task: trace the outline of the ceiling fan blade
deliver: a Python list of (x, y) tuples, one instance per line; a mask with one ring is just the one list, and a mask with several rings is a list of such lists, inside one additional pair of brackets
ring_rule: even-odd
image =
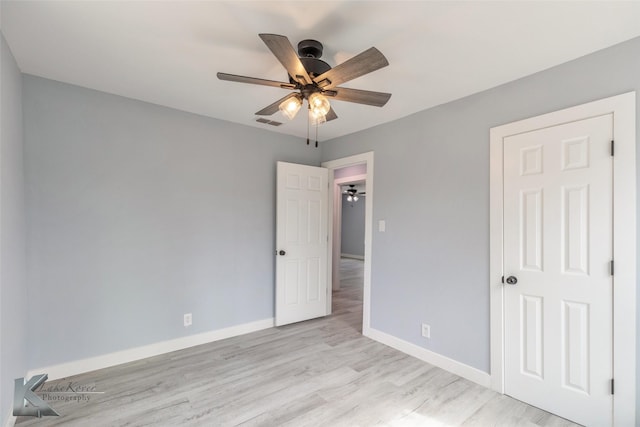
[(313, 81), (318, 84), (321, 88), (330, 88), (377, 70), (390, 64), (382, 53), (374, 47), (371, 48), (340, 64), (326, 72), (314, 78)]
[(332, 107), (331, 107), (329, 111), (325, 116), (327, 122), (338, 118), (337, 114), (335, 112)]
[[(380, 107), (384, 106), (391, 97), (391, 93), (385, 93), (340, 87), (336, 87), (325, 93), (325, 94), (335, 100), (351, 102), (363, 104)], [(337, 94), (332, 95), (333, 90)]]
[(287, 37), (281, 35), (271, 34), (259, 34), (260, 37), (284, 67), (292, 78), (302, 84), (312, 84), (312, 81), (305, 68)]
[(266, 107), (259, 111), (254, 114), (258, 115), (262, 115), (264, 116), (271, 115), (279, 111), (279, 105), (286, 100), (290, 98), (298, 96), (297, 95), (297, 93), (292, 93), (278, 100)]
[(295, 89), (295, 85), (288, 83), (256, 78), (243, 76), (224, 73), (218, 72), (217, 77), (221, 80), (244, 83), (276, 87), (293, 90)]

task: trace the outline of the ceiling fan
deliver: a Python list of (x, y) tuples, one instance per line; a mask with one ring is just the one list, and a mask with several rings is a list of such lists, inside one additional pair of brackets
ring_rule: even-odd
[(347, 194), (347, 201), (350, 202), (354, 202), (358, 200), (360, 198), (357, 196), (362, 196), (366, 195), (366, 192), (360, 192), (356, 189), (354, 184), (350, 184), (348, 188), (343, 191), (342, 194)]
[(308, 104), (310, 121), (316, 125), (338, 118), (328, 99), (357, 103), (381, 107), (385, 105), (392, 94), (340, 87), (339, 85), (389, 65), (388, 61), (380, 51), (373, 47), (340, 64), (333, 68), (320, 58), (323, 51), (323, 45), (315, 40), (304, 40), (298, 43), (298, 54), (286, 36), (271, 34), (259, 34), (259, 36), (288, 72), (288, 82), (282, 82), (218, 72), (217, 77), (222, 80), (276, 87), (292, 91), (293, 92), (255, 113), (257, 115), (271, 115), (280, 110), (288, 119), (293, 119), (301, 108), (305, 99)]

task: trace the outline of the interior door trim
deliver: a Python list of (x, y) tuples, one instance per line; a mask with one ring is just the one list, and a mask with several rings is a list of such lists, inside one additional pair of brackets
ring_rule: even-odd
[(613, 159), (614, 228), (613, 233), (614, 243), (613, 247), (615, 262), (614, 291), (614, 360), (615, 394), (613, 400), (613, 425), (635, 425), (636, 381), (636, 175), (636, 138), (635, 131), (636, 111), (636, 95), (634, 91), (589, 103), (496, 127), (490, 129), (490, 276), (491, 386), (497, 392), (504, 393), (504, 330), (503, 307), (504, 302), (502, 278), (503, 274), (503, 141), (506, 137), (574, 121), (612, 113), (615, 145), (615, 155)]

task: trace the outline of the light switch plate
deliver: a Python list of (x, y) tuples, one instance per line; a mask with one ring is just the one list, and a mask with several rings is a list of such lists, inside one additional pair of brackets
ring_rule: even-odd
[(385, 232), (386, 230), (386, 224), (385, 220), (379, 220), (378, 225), (379, 232)]

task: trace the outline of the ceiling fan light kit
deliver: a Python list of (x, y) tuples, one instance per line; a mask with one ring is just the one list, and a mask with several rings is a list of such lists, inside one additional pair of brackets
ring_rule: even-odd
[(330, 99), (381, 107), (385, 105), (392, 94), (339, 87), (338, 85), (387, 66), (388, 62), (382, 53), (373, 47), (340, 64), (333, 68), (320, 58), (323, 52), (323, 46), (319, 41), (307, 39), (298, 43), (297, 53), (286, 36), (271, 34), (259, 34), (260, 37), (287, 71), (289, 83), (217, 72), (217, 77), (222, 80), (275, 87), (295, 91), (257, 112), (256, 115), (268, 116), (280, 111), (291, 121), (302, 107), (304, 99), (309, 104), (308, 124), (318, 125), (339, 118), (330, 104)]
[(283, 114), (286, 117), (291, 120), (295, 117), (302, 106), (302, 98), (298, 96), (294, 96), (289, 98), (284, 101), (279, 105), (279, 109)]
[(309, 107), (313, 115), (317, 118), (321, 117), (325, 117), (329, 111), (331, 107), (329, 102), (327, 98), (318, 92), (315, 92), (310, 95), (308, 99)]
[(310, 125), (314, 126), (318, 126), (324, 123), (326, 123), (327, 119), (326, 115), (322, 114), (315, 114), (310, 108), (309, 113), (309, 121)]

